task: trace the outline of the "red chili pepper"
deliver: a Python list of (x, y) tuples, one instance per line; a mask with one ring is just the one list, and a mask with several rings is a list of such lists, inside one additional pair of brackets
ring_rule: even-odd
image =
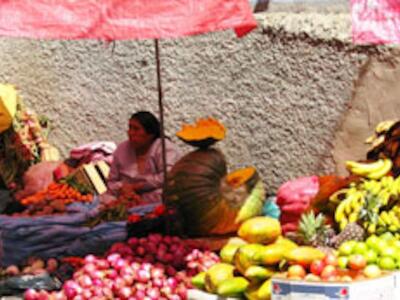
[(137, 214), (133, 214), (128, 217), (128, 222), (133, 223), (135, 223), (141, 220), (141, 216)]
[(165, 214), (166, 210), (166, 209), (165, 205), (161, 204), (161, 205), (156, 206), (153, 211), (153, 213), (157, 216), (161, 216)]

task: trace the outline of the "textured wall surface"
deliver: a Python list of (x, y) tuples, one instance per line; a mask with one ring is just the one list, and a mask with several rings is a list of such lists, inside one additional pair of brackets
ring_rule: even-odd
[[(237, 39), (231, 31), (175, 40), (162, 40), (161, 48), (162, 77), (165, 95), (166, 131), (172, 137), (182, 122), (190, 122), (199, 117), (211, 115), (221, 120), (228, 129), (227, 138), (218, 145), (225, 154), (232, 168), (253, 164), (259, 169), (270, 192), (286, 180), (299, 176), (326, 173), (334, 170), (334, 161), (331, 153), (335, 131), (340, 124), (352, 95), (353, 80), (357, 78), (360, 67), (368, 58), (368, 54), (348, 44), (350, 18), (337, 14), (329, 16), (330, 24), (324, 15), (286, 15), (286, 21), (281, 24), (281, 17), (278, 12), (267, 14), (260, 19), (260, 28), (243, 39)], [(18, 86), (27, 104), (38, 113), (46, 115), (52, 119), (55, 127), (50, 139), (66, 155), (72, 147), (96, 140), (112, 140), (118, 142), (125, 138), (126, 125), (129, 114), (137, 109), (147, 109), (158, 113), (154, 51), (154, 43), (150, 41), (120, 41), (109, 45), (96, 41), (37, 41), (1, 38), (0, 43), (0, 81), (13, 83)], [(329, 29), (321, 30), (321, 22), (325, 25)], [(185, 150), (189, 149), (177, 141)]]

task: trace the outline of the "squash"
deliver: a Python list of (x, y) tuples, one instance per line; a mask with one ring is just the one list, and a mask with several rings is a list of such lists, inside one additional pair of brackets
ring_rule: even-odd
[(177, 208), (182, 218), (185, 233), (190, 236), (222, 235), (235, 232), (243, 221), (254, 216), (261, 214), (265, 196), (263, 185), (254, 167), (246, 168), (227, 174), (227, 168), (225, 158), (221, 152), (213, 148), (196, 150), (188, 154), (176, 163), (168, 174), (165, 194), (167, 204)]
[(212, 118), (205, 119), (199, 119), (194, 125), (188, 124), (184, 124), (181, 130), (175, 135), (179, 138), (186, 143), (195, 147), (203, 148), (207, 148), (212, 145), (221, 140), (225, 137), (226, 130), (224, 126), (216, 120)]

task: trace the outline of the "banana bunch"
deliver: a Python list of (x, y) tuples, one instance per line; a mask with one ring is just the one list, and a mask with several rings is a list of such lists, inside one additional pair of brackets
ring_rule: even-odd
[(330, 201), (337, 201), (334, 199), (338, 197), (343, 194), (344, 198), (338, 205), (335, 212), (335, 221), (339, 224), (340, 230), (344, 230), (344, 229), (348, 223), (352, 223), (358, 221), (361, 210), (364, 205), (365, 201), (365, 191), (359, 190), (355, 187), (351, 187), (348, 189), (343, 189), (336, 193), (331, 196)]
[(340, 230), (344, 229), (348, 223), (359, 222), (363, 221), (362, 224), (364, 228), (371, 234), (375, 233), (378, 228), (378, 218), (381, 208), (390, 204), (392, 205), (400, 199), (400, 176), (396, 180), (391, 176), (385, 176), (378, 180), (367, 179), (357, 184), (351, 184), (349, 188), (340, 190), (333, 194), (329, 200), (337, 205), (335, 213), (335, 221), (339, 224)]
[(345, 164), (347, 169), (353, 174), (361, 176), (369, 179), (373, 179), (377, 180), (382, 178), (384, 176), (389, 173), (392, 168), (393, 164), (390, 159), (384, 158), (386, 159), (380, 159), (374, 162), (370, 163), (362, 163), (354, 161), (346, 161)]
[(365, 143), (370, 144), (374, 147), (384, 141), (384, 133), (385, 133), (397, 122), (394, 120), (386, 120), (380, 122), (376, 125), (374, 134), (366, 139), (365, 142)]
[(387, 211), (382, 211), (379, 215), (379, 216), (377, 224), (377, 230), (379, 233), (383, 233), (389, 231), (393, 233), (399, 233), (400, 231), (400, 206), (396, 205), (391, 210)]

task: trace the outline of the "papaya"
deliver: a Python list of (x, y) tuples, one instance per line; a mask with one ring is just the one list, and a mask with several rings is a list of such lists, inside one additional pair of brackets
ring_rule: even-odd
[(258, 297), (258, 291), (260, 287), (260, 284), (251, 284), (247, 289), (244, 294), (245, 298), (249, 300), (263, 300)]
[(230, 237), (227, 243), (227, 245), (238, 245), (240, 246), (248, 244), (246, 241), (238, 237), (232, 237), (231, 239)]
[(259, 299), (267, 300), (271, 298), (272, 290), (272, 286), (271, 279), (268, 279), (262, 284), (258, 290), (258, 291), (257, 295)]
[(261, 258), (262, 262), (263, 265), (267, 265), (269, 266), (279, 264), (280, 261), (284, 259), (285, 255), (285, 252), (287, 252), (287, 249), (285, 245), (273, 244), (271, 245), (265, 246), (263, 250), (261, 255), (262, 259)]
[(207, 270), (205, 276), (205, 287), (207, 291), (212, 293), (216, 293), (217, 291), (218, 286), (223, 282), (234, 277), (233, 273), (234, 271), (234, 266), (229, 264), (223, 263), (217, 263)]
[(269, 278), (273, 275), (274, 275), (276, 271), (273, 269), (260, 266), (249, 266), (251, 267), (247, 268), (244, 274), (244, 276), (248, 279), (253, 282), (259, 281), (263, 281)]
[(281, 227), (279, 221), (270, 217), (263, 216), (265, 217), (255, 217), (250, 219), (246, 221), (239, 227), (238, 234), (239, 237), (251, 243), (268, 244), (273, 243), (281, 234)]
[(196, 275), (197, 276), (192, 277), (191, 281), (192, 285), (199, 289), (204, 290), (205, 288), (205, 280), (206, 272), (201, 272)]
[(324, 259), (325, 255), (321, 250), (308, 246), (299, 246), (301, 247), (294, 248), (289, 251), (285, 253), (285, 258), (289, 263), (294, 264), (299, 264), (303, 266), (308, 266), (312, 261), (316, 260), (320, 260)]
[(245, 274), (245, 271), (251, 266), (260, 265), (262, 261), (262, 256), (263, 250), (265, 246), (258, 244), (249, 244), (241, 246), (237, 251), (234, 257), (234, 264), (237, 269), (241, 274)]
[(292, 249), (298, 247), (298, 245), (296, 243), (289, 239), (282, 236), (279, 236), (277, 240), (276, 239), (275, 244), (285, 245), (288, 249)]
[(233, 262), (234, 256), (236, 252), (240, 247), (240, 245), (231, 244), (227, 244), (221, 249), (220, 253), (220, 257), (222, 261), (222, 262), (229, 263), (229, 264)]
[(234, 277), (224, 281), (218, 286), (217, 290), (217, 294), (221, 296), (228, 297), (236, 296), (240, 296), (240, 294), (244, 293), (247, 288), (249, 285), (249, 281), (247, 280), (243, 277)]

